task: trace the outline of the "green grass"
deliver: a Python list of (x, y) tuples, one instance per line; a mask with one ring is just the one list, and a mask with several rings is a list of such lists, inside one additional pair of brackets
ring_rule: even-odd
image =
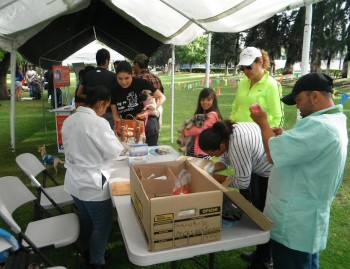
[[(55, 123), (54, 113), (47, 112), (50, 108), (47, 100), (47, 92), (43, 101), (36, 100), (30, 101), (16, 102), (16, 152), (11, 152), (10, 139), (10, 101), (0, 101), (0, 159), (1, 163), (0, 176), (12, 175), (21, 178), (26, 185), (32, 189), (25, 175), (17, 166), (15, 162), (15, 156), (25, 152), (30, 152), (39, 157), (37, 150), (38, 146), (45, 144), (49, 153), (56, 154), (63, 158), (63, 154), (57, 154)], [(321, 269), (347, 269), (350, 263), (349, 248), (349, 238), (348, 217), (350, 213), (350, 189), (349, 185), (350, 165), (349, 160), (346, 165), (343, 183), (333, 204), (327, 250), (321, 252), (321, 260), (320, 265)], [(177, 137), (176, 129), (186, 118), (191, 117), (195, 110), (199, 92), (203, 87), (204, 74), (177, 74), (175, 78), (174, 107), (174, 142)], [(139, 268), (129, 262), (120, 232), (116, 222), (113, 228), (108, 247), (112, 254), (108, 261), (107, 269), (124, 268)], [(77, 269), (84, 268), (84, 263), (71, 246), (56, 250), (49, 250), (45, 253), (58, 265), (65, 266), (70, 269)], [(167, 100), (164, 106), (163, 128), (160, 135), (159, 144), (171, 145), (176, 149), (176, 143), (171, 143), (171, 119), (170, 115), (171, 103), (170, 76), (161, 76)], [(247, 264), (239, 259), (240, 252), (254, 249), (253, 247), (231, 251), (217, 253), (215, 257), (216, 268), (246, 268)], [(228, 81), (227, 86), (222, 79), (219, 85), (221, 93), (218, 97), (221, 112), (226, 119), (229, 115), (236, 90), (232, 81)], [(32, 205), (29, 205), (15, 212), (15, 216), (22, 226), (32, 219)], [(296, 119), (296, 108), (285, 106), (285, 113), (286, 119), (284, 129), (291, 129)], [(195, 263), (190, 260), (180, 261), (181, 268), (195, 268)], [(58, 172), (57, 178), (63, 183), (65, 169), (61, 168)], [(171, 264), (168, 263), (146, 267), (147, 268), (169, 268)], [(212, 78), (211, 87), (217, 90), (218, 86), (215, 74)], [(292, 83), (288, 82), (284, 88), (285, 94), (291, 90)], [(350, 101), (345, 106), (345, 113), (350, 117)], [(184, 89), (184, 83), (193, 85), (192, 89)], [(350, 87), (345, 87), (339, 90), (345, 92), (350, 92)], [(198, 257), (201, 262), (206, 262), (207, 256)], [(69, 89), (71, 95), (74, 90), (74, 84)], [(0, 222), (0, 227), (7, 228), (4, 224)], [(338, 96), (334, 102), (339, 103)], [(73, 77), (70, 82), (76, 82)], [(28, 92), (23, 95), (28, 97)]]

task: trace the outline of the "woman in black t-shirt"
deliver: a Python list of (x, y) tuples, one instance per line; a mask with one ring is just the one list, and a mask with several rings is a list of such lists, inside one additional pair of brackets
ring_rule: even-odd
[[(159, 89), (155, 89), (151, 83), (142, 79), (132, 77), (132, 67), (127, 61), (123, 61), (118, 64), (117, 70), (116, 68), (117, 83), (112, 90), (111, 108), (114, 120), (125, 118), (129, 113), (135, 117), (143, 111), (143, 103), (140, 98), (140, 94), (143, 90), (147, 89), (151, 91), (157, 102), (157, 107), (161, 106), (166, 99)], [(146, 142), (149, 146), (153, 146), (157, 145), (159, 133), (159, 127), (158, 118), (155, 116), (149, 116), (145, 128)]]

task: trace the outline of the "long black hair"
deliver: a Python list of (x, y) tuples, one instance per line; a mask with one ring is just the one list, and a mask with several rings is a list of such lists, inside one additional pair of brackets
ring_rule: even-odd
[(213, 99), (213, 103), (211, 108), (207, 111), (204, 112), (208, 113), (214, 110), (218, 115), (220, 120), (223, 120), (223, 118), (220, 112), (219, 108), (216, 94), (214, 90), (210, 88), (203, 88), (199, 94), (197, 104), (197, 108), (195, 112), (195, 116), (197, 114), (202, 114), (204, 113), (203, 109), (201, 105), (201, 99), (207, 98), (209, 95)]
[(209, 151), (214, 151), (220, 149), (220, 144), (225, 141), (229, 141), (233, 126), (235, 122), (228, 120), (226, 120), (222, 122), (217, 122), (210, 128), (203, 130), (199, 137), (199, 147), (204, 151), (211, 150)]

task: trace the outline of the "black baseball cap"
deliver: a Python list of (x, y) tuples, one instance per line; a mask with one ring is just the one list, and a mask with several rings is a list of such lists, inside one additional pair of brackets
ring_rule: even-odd
[(333, 93), (333, 79), (329, 76), (327, 74), (321, 73), (309, 73), (299, 78), (295, 84), (293, 88), (291, 93), (285, 96), (280, 100), (287, 105), (295, 105), (296, 103), (295, 98), (297, 94), (303, 91), (324, 91)]

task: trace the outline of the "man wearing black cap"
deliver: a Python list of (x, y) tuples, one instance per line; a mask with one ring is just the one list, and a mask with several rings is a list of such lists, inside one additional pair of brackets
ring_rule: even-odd
[(287, 105), (296, 105), (302, 117), (291, 130), (285, 131), (280, 128), (270, 128), (267, 121), (266, 114), (259, 106), (250, 109), (253, 120), (260, 126), (262, 134), (265, 150), (270, 162), (274, 164), (270, 176), (264, 213), (273, 220), (274, 225), (271, 231), (271, 247), (274, 269), (308, 268), (313, 269), (319, 268), (319, 252), (326, 248), (331, 204), (340, 185), (346, 160), (348, 139), (346, 121), (346, 117), (342, 111), (342, 105), (334, 105), (332, 98), (333, 88), (333, 80), (328, 75), (320, 73), (312, 73), (301, 77), (295, 84), (291, 93), (280, 99)]

